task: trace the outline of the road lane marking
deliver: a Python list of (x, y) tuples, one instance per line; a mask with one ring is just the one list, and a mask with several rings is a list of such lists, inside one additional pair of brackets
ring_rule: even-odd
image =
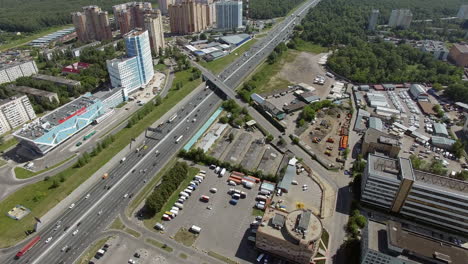
[[(32, 263), (33, 264), (37, 263), (53, 248), (67, 235), (70, 230), (70, 228), (60, 236), (57, 240), (43, 251)], [(99, 200), (95, 202), (93, 206), (86, 211), (79, 219), (74, 222), (71, 226), (75, 226), (79, 222), (89, 215), (91, 211), (95, 209), (106, 197), (112, 193), (112, 190), (104, 194)], [(131, 175), (131, 171), (137, 167), (144, 161), (149, 157), (153, 157), (150, 155), (146, 155), (138, 162), (123, 176), (122, 176), (118, 182), (114, 184), (114, 188), (120, 184), (125, 179), (130, 175)], [(177, 130), (180, 125), (185, 124), (182, 119), (169, 133), (150, 150), (149, 153), (153, 152), (160, 144), (166, 141), (169, 136)], [(198, 108), (203, 105), (204, 102), (209, 99), (215, 92), (211, 92), (208, 96), (193, 109), (188, 115), (189, 116), (193, 114), (196, 110)]]

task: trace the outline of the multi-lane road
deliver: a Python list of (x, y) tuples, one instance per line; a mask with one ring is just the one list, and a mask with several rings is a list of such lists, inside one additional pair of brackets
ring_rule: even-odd
[[(115, 166), (109, 173), (109, 178), (103, 180), (95, 185), (77, 201), (72, 209), (68, 209), (52, 223), (45, 223), (45, 227), (36, 235), (41, 235), (42, 240), (20, 259), (14, 260), (14, 252), (4, 263), (72, 263), (88, 245), (92, 241), (96, 234), (103, 230), (114, 218), (121, 208), (127, 205), (128, 199), (123, 196), (137, 193), (162, 167), (158, 164), (163, 164), (170, 159), (209, 117), (222, 100), (218, 95), (208, 89), (197, 93), (191, 100), (177, 111), (177, 117), (171, 122), (164, 122), (160, 132), (154, 132), (152, 136), (146, 139), (144, 144), (147, 148), (138, 152), (133, 151), (127, 156), (125, 161)], [(262, 62), (277, 45), (289, 37), (295, 24), (299, 22), (307, 12), (309, 8), (315, 6), (318, 0), (305, 2), (291, 15), (272, 29), (265, 38), (258, 42), (243, 56), (230, 65), (217, 77), (230, 87), (235, 87)], [(62, 252), (61, 248), (70, 248), (69, 252)], [(176, 139), (183, 135), (181, 142), (176, 143)], [(44, 242), (50, 237), (52, 238), (48, 244)], [(134, 143), (134, 148), (140, 146)]]

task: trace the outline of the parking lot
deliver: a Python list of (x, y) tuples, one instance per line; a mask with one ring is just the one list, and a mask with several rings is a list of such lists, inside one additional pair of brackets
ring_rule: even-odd
[[(189, 229), (193, 225), (200, 227), (201, 231), (193, 246), (199, 249), (207, 251), (212, 251), (238, 261), (251, 261), (255, 259), (257, 255), (253, 243), (247, 240), (250, 224), (255, 218), (252, 214), (252, 210), (258, 190), (258, 184), (251, 189), (247, 189), (242, 186), (229, 186), (227, 183), (229, 172), (223, 177), (219, 177), (211, 170), (205, 167), (199, 168), (207, 172), (205, 179), (192, 194), (189, 199), (185, 201), (183, 210), (179, 210), (179, 215), (170, 221), (162, 222), (165, 226), (167, 235), (172, 237), (182, 228)], [(232, 188), (240, 190), (247, 194), (246, 198), (240, 199), (237, 205), (230, 205), (231, 196), (227, 192)], [(204, 202), (200, 201), (201, 195), (206, 195), (210, 197), (209, 202)], [(216, 188), (218, 192), (214, 193), (210, 192), (210, 188)]]

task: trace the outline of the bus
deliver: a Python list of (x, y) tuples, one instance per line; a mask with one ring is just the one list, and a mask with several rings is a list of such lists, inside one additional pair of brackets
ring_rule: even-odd
[(171, 117), (168, 121), (168, 123), (170, 123), (174, 121), (177, 117), (177, 114), (175, 114), (172, 116)]
[(182, 135), (178, 137), (175, 142), (176, 144), (180, 142), (180, 141), (183, 137), (183, 135)]
[(86, 140), (93, 136), (96, 132), (97, 131), (93, 131), (87, 135), (83, 137), (83, 140)]
[(40, 236), (37, 236), (28, 243), (15, 255), (15, 259), (19, 259), (21, 257), (35, 245), (41, 240)]

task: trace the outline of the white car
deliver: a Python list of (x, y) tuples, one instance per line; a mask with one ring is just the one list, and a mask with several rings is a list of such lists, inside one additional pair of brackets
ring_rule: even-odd
[(78, 228), (77, 230), (76, 230), (71, 234), (74, 236), (79, 232)]
[(129, 259), (128, 262), (130, 264), (134, 264), (137, 262), (132, 259)]
[(69, 207), (69, 209), (71, 209), (75, 207), (75, 204), (73, 202)]
[(52, 239), (52, 237), (48, 237), (50, 238), (47, 238), (45, 242), (46, 244), (50, 242)]
[(85, 199), (88, 199), (90, 196), (89, 192), (85, 197)]
[(212, 193), (216, 193), (217, 191), (217, 189), (215, 188), (211, 188), (210, 191)]
[(123, 197), (123, 198), (127, 198), (128, 197), (128, 193), (126, 193)]

